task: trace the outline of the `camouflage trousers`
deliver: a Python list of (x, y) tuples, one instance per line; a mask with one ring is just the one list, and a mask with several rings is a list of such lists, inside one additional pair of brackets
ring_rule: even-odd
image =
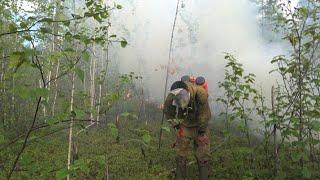
[(176, 141), (175, 145), (176, 153), (177, 157), (185, 157), (187, 156), (190, 149), (190, 145), (193, 144), (193, 147), (196, 158), (198, 162), (208, 162), (210, 158), (210, 138), (209, 140), (210, 135), (209, 128), (207, 128), (205, 133), (203, 134), (206, 136), (206, 140), (204, 140), (199, 136), (197, 127), (186, 127), (182, 126), (177, 130), (176, 135)]

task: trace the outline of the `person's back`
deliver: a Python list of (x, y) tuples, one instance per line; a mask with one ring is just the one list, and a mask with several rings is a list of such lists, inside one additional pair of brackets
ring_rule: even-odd
[[(187, 127), (207, 126), (207, 121), (211, 118), (211, 114), (209, 105), (208, 100), (208, 95), (207, 91), (200, 86), (198, 86), (188, 82), (184, 82), (187, 86), (188, 90), (187, 90), (190, 94), (190, 101), (187, 109), (182, 110), (180, 107), (178, 117), (179, 119), (183, 119), (183, 124)], [(164, 107), (165, 112), (167, 119), (174, 119), (176, 115), (176, 108), (172, 103), (175, 95), (171, 94), (169, 94), (165, 102)]]
[[(188, 151), (188, 147), (191, 142), (194, 142), (196, 151), (195, 153), (198, 163), (200, 173), (199, 174), (201, 179), (207, 179), (209, 170), (210, 148), (209, 135), (208, 122), (211, 117), (210, 107), (208, 101), (208, 92), (201, 86), (196, 85), (189, 82), (178, 81), (174, 83), (171, 89), (171, 93), (167, 97), (164, 106), (164, 112), (168, 120), (175, 119), (182, 120), (172, 125), (178, 130), (176, 144), (175, 142), (177, 157), (176, 159), (177, 163), (176, 179), (181, 179), (185, 178), (185, 172), (186, 158)], [(177, 102), (177, 95), (185, 90), (189, 93), (189, 103), (184, 107), (179, 107)]]

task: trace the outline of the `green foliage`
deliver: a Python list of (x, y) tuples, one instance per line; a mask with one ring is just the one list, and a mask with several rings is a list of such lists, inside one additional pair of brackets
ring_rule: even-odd
[(4, 136), (4, 131), (2, 130), (0, 130), (0, 145), (6, 142), (5, 135)]
[(28, 58), (29, 52), (30, 51), (18, 51), (11, 53), (10, 58), (9, 68), (13, 69), (15, 73), (18, 69), (24, 64), (29, 62)]
[(161, 127), (164, 131), (170, 133), (171, 132), (170, 127), (164, 126), (162, 127)]
[(238, 63), (234, 57), (230, 54), (226, 54), (224, 58), (228, 61), (225, 67), (225, 78), (223, 82), (219, 82), (219, 87), (224, 89), (225, 94), (225, 98), (218, 98), (217, 100), (222, 103), (225, 107), (226, 111), (222, 114), (220, 114), (226, 116), (225, 121), (227, 131), (230, 127), (230, 123), (235, 120), (240, 120), (239, 127), (246, 135), (249, 145), (251, 144), (250, 140), (249, 127), (249, 123), (252, 119), (251, 116), (253, 112), (257, 109), (256, 106), (259, 95), (256, 89), (254, 88), (255, 76), (254, 74), (250, 73), (248, 75), (244, 75), (244, 69), (242, 68), (242, 64)]
[(55, 178), (59, 180), (62, 180), (66, 178), (68, 174), (68, 170), (65, 168), (62, 169), (56, 172)]
[(129, 119), (137, 120), (138, 118), (138, 116), (136, 114), (128, 112), (123, 112), (125, 113), (121, 113), (121, 116)]
[[(74, 10), (66, 5), (70, 2), (51, 1), (38, 1), (35, 10), (24, 17), (22, 8), (8, 1), (0, 1), (0, 35), (3, 63), (1, 67), (3, 75), (1, 85), (1, 108), (0, 151), (0, 177), (4, 177), (10, 169), (16, 156), (20, 149), (32, 119), (36, 115), (35, 126), (15, 169), (12, 179), (65, 179), (68, 174), (74, 179), (106, 179), (106, 174), (112, 179), (171, 179), (174, 166), (174, 150), (170, 147), (175, 141), (173, 131), (168, 127), (160, 127), (155, 118), (146, 119), (148, 123), (141, 123), (138, 119), (135, 101), (131, 101), (137, 93), (136, 80), (142, 80), (141, 76), (131, 73), (119, 75), (118, 69), (100, 71), (102, 75), (97, 84), (101, 85), (102, 99), (100, 103), (102, 119), (107, 119), (83, 133), (73, 137), (74, 145), (71, 169), (67, 170), (66, 165), (68, 128), (70, 116), (76, 119), (87, 119), (90, 112), (97, 116), (97, 106), (91, 109), (89, 100), (90, 96), (86, 89), (89, 60), (97, 57), (93, 49), (99, 49), (114, 42), (124, 48), (129, 44), (125, 39), (110, 31), (112, 11), (124, 8), (118, 4), (107, 6), (102, 1), (85, 0), (85, 3), (79, 3)], [(284, 40), (288, 42), (292, 49), (286, 54), (275, 57), (271, 62), (277, 68), (272, 71), (284, 79), (274, 88), (273, 107), (266, 106), (269, 100), (255, 89), (255, 75), (246, 73), (241, 64), (231, 54), (226, 54), (225, 79), (218, 84), (224, 91), (224, 96), (218, 99), (226, 109), (218, 118), (225, 121), (214, 121), (211, 150), (213, 179), (315, 179), (319, 178), (319, 140), (317, 136), (320, 130), (319, 118), (320, 114), (319, 105), (320, 70), (318, 61), (319, 53), (319, 5), (317, 1), (307, 0), (308, 6), (301, 5), (291, 12), (288, 3), (275, 3), (267, 7), (270, 17), (276, 17), (278, 29), (282, 29)], [(74, 110), (70, 112), (70, 76), (74, 71), (76, 75), (74, 101)], [(159, 152), (155, 146), (159, 127), (168, 132), (163, 135), (164, 148)], [(196, 180), (196, 163), (189, 163), (188, 168), (188, 178)], [(249, 127), (253, 119), (262, 122), (263, 130), (255, 131)], [(81, 131), (87, 123), (74, 120), (74, 132)], [(38, 114), (34, 114), (36, 98), (43, 97), (40, 105)], [(196, 162), (191, 153), (188, 157), (191, 162)], [(112, 122), (115, 116), (120, 117), (120, 121)], [(132, 103), (133, 110), (126, 108)], [(56, 102), (56, 111), (51, 109)], [(237, 135), (246, 134), (245, 138)], [(162, 112), (155, 108), (157, 114)]]
[(143, 141), (147, 144), (149, 144), (151, 142), (152, 138), (150, 134), (149, 133), (145, 133), (142, 137)]
[(41, 96), (41, 97), (45, 98), (47, 97), (49, 93), (48, 89), (42, 88), (28, 88), (23, 86), (19, 86), (21, 87), (14, 89), (14, 93), (20, 97), (27, 100), (30, 99), (34, 100), (36, 98)]
[[(289, 56), (276, 56), (271, 62), (278, 67), (271, 72), (277, 73), (282, 77), (283, 81), (279, 86), (276, 93), (276, 104), (275, 111), (270, 116), (272, 117), (271, 122), (277, 126), (282, 136), (282, 140), (287, 140), (292, 141), (290, 144), (294, 151), (291, 155), (293, 161), (300, 164), (295, 168), (300, 172), (299, 177), (308, 178), (312, 177), (311, 170), (304, 165), (308, 162), (315, 163), (311, 156), (315, 156), (313, 149), (318, 145), (318, 141), (313, 135), (319, 133), (317, 126), (319, 119), (319, 103), (318, 98), (320, 94), (318, 89), (319, 85), (318, 81), (320, 77), (318, 73), (319, 66), (314, 59), (319, 46), (315, 45), (318, 40), (318, 36), (315, 32), (320, 30), (319, 24), (313, 17), (320, 12), (317, 2), (307, 0), (307, 4), (302, 4), (293, 11), (286, 11), (278, 12), (285, 17), (285, 21), (278, 21), (284, 31), (284, 39), (290, 43), (291, 53)], [(287, 9), (289, 5), (280, 2), (279, 6), (283, 9)], [(308, 155), (307, 151), (310, 151), (310, 156)]]
[(121, 43), (121, 47), (124, 48), (127, 46), (127, 41), (123, 40), (119, 43)]
[(119, 131), (115, 124), (113, 123), (109, 123), (107, 124), (109, 131), (110, 129), (111, 134), (114, 138), (118, 137), (119, 133)]
[(64, 113), (60, 113), (58, 114), (57, 114), (49, 118), (48, 118), (47, 122), (49, 125), (53, 125), (58, 123), (62, 121), (67, 119), (68, 117), (69, 119), (68, 114)]
[(84, 77), (85, 73), (82, 69), (78, 68), (75, 68), (75, 72), (79, 79), (83, 82), (84, 82)]

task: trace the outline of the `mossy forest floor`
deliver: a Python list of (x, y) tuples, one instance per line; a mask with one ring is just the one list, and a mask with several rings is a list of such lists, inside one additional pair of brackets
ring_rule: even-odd
[[(150, 123), (147, 125), (143, 122), (124, 121), (119, 127), (118, 137), (108, 125), (102, 124), (98, 127), (92, 127), (85, 131), (74, 137), (74, 159), (70, 174), (73, 179), (121, 179), (125, 180), (130, 179), (173, 179), (175, 164), (175, 152), (171, 145), (174, 143), (174, 131), (164, 131), (162, 142), (162, 147), (158, 151), (159, 122)], [(267, 162), (264, 161), (264, 150), (260, 148), (248, 148), (243, 138), (232, 137), (227, 141), (222, 136), (221, 130), (217, 127), (211, 129), (211, 150), (212, 154), (211, 169), (211, 179), (253, 179), (259, 176), (259, 179), (269, 179), (272, 174)], [(42, 130), (38, 131), (31, 137), (30, 142), (22, 156), (12, 179), (65, 179), (68, 172), (66, 168), (67, 161), (68, 139), (68, 129), (51, 134), (52, 130)], [(197, 166), (191, 146), (188, 161), (188, 179), (197, 179)], [(4, 162), (12, 161), (20, 146), (13, 146), (1, 151), (1, 161)], [(5, 175), (12, 163), (4, 163), (8, 165), (3, 167), (2, 175)], [(147, 143), (143, 139), (143, 135), (147, 132), (151, 135), (147, 137)]]

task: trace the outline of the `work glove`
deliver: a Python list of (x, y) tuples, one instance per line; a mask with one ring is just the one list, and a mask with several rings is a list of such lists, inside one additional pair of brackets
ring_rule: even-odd
[(199, 134), (197, 138), (198, 143), (199, 145), (204, 144), (206, 145), (209, 144), (209, 138), (204, 132), (203, 134)]
[(184, 128), (179, 127), (179, 129), (177, 129), (177, 136), (181, 138), (185, 136)]

